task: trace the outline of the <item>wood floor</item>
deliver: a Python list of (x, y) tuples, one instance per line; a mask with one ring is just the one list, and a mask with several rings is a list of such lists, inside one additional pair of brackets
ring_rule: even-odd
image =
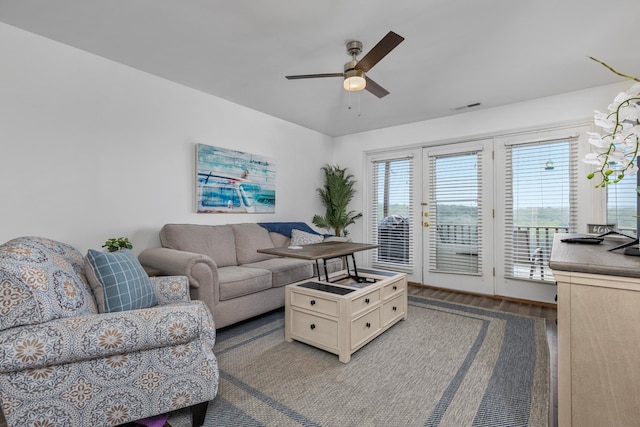
[(556, 308), (548, 305), (542, 305), (525, 301), (515, 301), (491, 297), (487, 297), (415, 285), (411, 285), (408, 289), (409, 295), (421, 296), (441, 300), (523, 315), (544, 318), (546, 322), (546, 328), (550, 359), (550, 400), (549, 427), (557, 427), (558, 422), (557, 393), (557, 327), (556, 323), (557, 313)]

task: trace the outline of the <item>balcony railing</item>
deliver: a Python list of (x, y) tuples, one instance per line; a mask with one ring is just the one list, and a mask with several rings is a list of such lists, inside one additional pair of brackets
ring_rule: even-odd
[[(516, 226), (513, 230), (513, 234), (505, 244), (508, 258), (505, 274), (509, 277), (548, 281), (553, 280), (553, 276), (548, 264), (555, 233), (569, 233), (569, 227), (563, 226)], [(460, 246), (468, 246), (468, 255), (477, 254), (478, 238), (478, 226), (474, 225), (446, 224), (439, 224), (435, 226), (438, 245), (455, 246), (457, 251), (461, 253)]]
[(478, 225), (446, 224), (436, 224), (436, 233), (439, 243), (450, 244), (454, 244), (477, 245), (478, 239)]
[(533, 280), (552, 281), (553, 277), (552, 270), (549, 268), (548, 263), (555, 233), (569, 233), (569, 227), (563, 226), (524, 227), (520, 226), (514, 227), (512, 261), (511, 265), (507, 264), (507, 271), (505, 272), (508, 277), (510, 272), (513, 278), (527, 278)]

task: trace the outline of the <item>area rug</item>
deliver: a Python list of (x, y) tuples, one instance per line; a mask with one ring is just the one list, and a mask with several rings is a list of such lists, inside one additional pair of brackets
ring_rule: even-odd
[[(302, 343), (284, 341), (284, 312), (280, 311), (219, 332), (215, 349), (220, 369), (219, 395), (209, 404), (205, 426), (474, 426), (547, 426), (549, 405), (549, 355), (544, 319), (523, 316), (418, 297), (409, 297), (408, 319), (400, 322), (355, 353), (348, 364), (339, 363), (337, 356)], [(172, 414), (169, 421), (173, 427), (187, 427), (190, 421), (187, 411)]]

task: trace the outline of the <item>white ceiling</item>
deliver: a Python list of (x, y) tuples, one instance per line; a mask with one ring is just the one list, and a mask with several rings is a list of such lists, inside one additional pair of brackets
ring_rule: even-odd
[[(332, 136), (336, 136), (457, 114), (453, 107), (481, 102), (480, 109), (616, 82), (623, 80), (586, 57), (598, 57), (623, 73), (640, 75), (640, 55), (638, 51), (640, 0), (371, 0), (264, 0), (0, 0), (0, 21)], [(381, 100), (366, 91), (351, 94), (343, 90), (341, 78), (286, 80), (284, 75), (343, 72), (343, 64), (349, 60), (344, 43), (354, 39), (363, 41), (365, 54), (391, 29), (406, 39), (366, 75), (391, 92)]]

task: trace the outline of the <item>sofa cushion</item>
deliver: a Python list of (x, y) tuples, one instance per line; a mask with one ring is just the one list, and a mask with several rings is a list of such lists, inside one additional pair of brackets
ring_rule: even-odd
[(83, 271), (83, 258), (77, 250), (66, 244), (41, 237), (20, 237), (0, 245), (0, 330), (25, 325), (43, 323), (54, 319), (71, 317), (98, 312)]
[(313, 233), (310, 233), (295, 229), (291, 230), (291, 245), (306, 245), (320, 243), (323, 241), (324, 237), (321, 235)]
[(272, 287), (278, 287), (313, 277), (313, 262), (305, 260), (290, 258), (277, 258), (244, 265), (244, 267), (253, 268), (260, 268), (268, 270), (272, 272)]
[(276, 232), (269, 232), (269, 235), (273, 243), (274, 247), (278, 248), (281, 247), (285, 247), (290, 245), (290, 238), (286, 236)]
[(86, 273), (97, 301), (99, 311), (103, 313), (134, 310), (152, 307), (158, 304), (157, 298), (151, 281), (132, 251), (125, 249), (110, 253), (89, 250), (87, 254)]
[(235, 236), (236, 248), (236, 253), (238, 264), (241, 265), (261, 261), (267, 259), (273, 258), (274, 256), (257, 252), (258, 249), (273, 248), (274, 244), (269, 236), (269, 232), (264, 228), (255, 223), (245, 223), (241, 224), (231, 224)]
[(160, 239), (162, 246), (167, 248), (206, 255), (213, 259), (219, 267), (234, 266), (238, 264), (236, 257), (236, 246), (234, 232), (230, 225), (222, 225), (216, 226), (192, 224), (167, 224), (160, 230)]
[(219, 297), (221, 301), (227, 300), (258, 292), (268, 289), (272, 287), (272, 275), (270, 271), (258, 268), (249, 268), (242, 266), (229, 266), (218, 270), (220, 285), (220, 293)]

